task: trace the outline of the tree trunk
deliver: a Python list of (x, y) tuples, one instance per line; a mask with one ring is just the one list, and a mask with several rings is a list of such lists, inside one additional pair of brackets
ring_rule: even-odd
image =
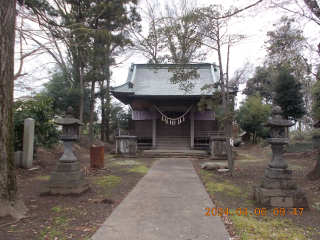
[[(234, 166), (233, 149), (231, 145), (230, 144), (230, 138), (232, 137), (231, 132), (231, 126), (232, 122), (227, 118), (229, 117), (225, 117), (224, 123), (226, 138), (227, 136), (226, 147), (228, 162), (229, 174), (232, 175), (234, 175)], [(221, 65), (222, 61), (221, 58), (221, 54), (219, 50), (218, 51), (219, 58), (220, 78), (220, 83), (222, 99), (222, 105), (223, 113), (227, 115), (228, 114), (227, 101), (226, 97), (224, 81), (223, 76), (223, 70)]]
[(318, 153), (317, 162), (315, 168), (305, 176), (305, 179), (310, 180), (316, 180), (320, 179), (320, 138), (318, 141)]
[[(82, 124), (83, 121), (83, 94), (84, 96), (83, 84), (84, 68), (83, 63), (81, 64), (80, 77), (80, 86), (81, 98), (79, 114), (79, 119)], [(79, 126), (79, 140), (82, 141), (82, 126)]]
[(17, 189), (14, 161), (14, 153), (13, 114), (13, 90), (14, 68), (14, 61), (15, 15), (15, 0), (2, 1), (0, 8), (0, 37), (1, 41), (0, 54), (0, 216), (10, 215), (15, 218), (22, 218), (27, 211), (27, 209), (23, 202), (19, 199)]
[[(228, 87), (228, 79), (225, 86), (224, 79), (224, 75), (222, 65), (222, 63), (221, 48), (219, 40), (217, 43), (217, 50), (219, 63), (220, 77), (220, 83), (222, 102), (222, 109), (224, 114), (225, 114), (224, 118), (225, 118), (224, 122), (225, 132), (227, 138), (226, 145), (226, 149), (228, 161), (229, 174), (233, 176), (234, 174), (234, 159), (233, 148), (230, 144), (230, 140), (232, 137), (232, 133), (231, 129), (232, 123), (229, 119), (229, 111), (228, 113), (229, 107), (229, 103), (228, 98), (229, 100)], [(217, 31), (217, 38), (220, 39), (219, 32), (219, 28)]]
[(105, 111), (106, 113), (105, 108), (105, 98), (104, 85), (104, 81), (101, 81), (100, 86), (100, 91), (101, 107), (101, 137), (101, 141), (105, 141)]
[(110, 142), (110, 107), (111, 103), (110, 88), (110, 66), (108, 66), (107, 82), (106, 91), (106, 104), (107, 104), (106, 108), (105, 131), (106, 141), (109, 142)]
[(90, 106), (90, 110), (89, 125), (89, 129), (88, 140), (90, 146), (93, 142), (93, 122), (94, 116), (95, 100), (95, 95), (94, 97), (95, 89), (95, 81), (92, 81), (91, 88), (91, 93)]

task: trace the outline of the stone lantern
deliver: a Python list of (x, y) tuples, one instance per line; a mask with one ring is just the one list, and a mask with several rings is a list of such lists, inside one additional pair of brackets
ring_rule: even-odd
[(67, 114), (66, 118), (55, 119), (55, 123), (62, 126), (62, 135), (58, 138), (63, 141), (64, 148), (64, 152), (58, 163), (56, 165), (55, 171), (51, 173), (50, 180), (42, 183), (41, 195), (79, 195), (90, 188), (89, 184), (89, 180), (84, 179), (84, 174), (82, 170), (80, 170), (80, 164), (77, 159), (73, 152), (73, 146), (75, 141), (79, 139), (78, 132), (79, 126), (84, 125), (79, 120), (74, 118), (73, 114), (74, 114), (73, 108), (69, 107), (66, 112)]
[(63, 155), (59, 160), (60, 163), (73, 163), (78, 161), (74, 154), (73, 153), (73, 146), (75, 142), (79, 139), (78, 132), (79, 126), (81, 126), (84, 124), (80, 122), (80, 120), (74, 118), (73, 114), (74, 114), (73, 108), (69, 107), (66, 112), (67, 116), (64, 118), (57, 119), (56, 118), (55, 123), (62, 126), (62, 134), (63, 135), (59, 136), (59, 140), (62, 140), (65, 150)]
[(286, 169), (288, 166), (284, 160), (282, 156), (282, 152), (284, 148), (284, 145), (288, 144), (289, 140), (286, 135), (286, 127), (290, 127), (296, 124), (282, 118), (282, 116), (281, 116), (283, 112), (281, 108), (282, 107), (277, 106), (272, 109), (272, 113), (275, 116), (271, 119), (265, 124), (262, 125), (269, 128), (270, 126), (269, 135), (271, 137), (266, 139), (267, 143), (269, 143), (273, 152), (273, 156), (271, 162), (267, 165), (271, 168)]
[(254, 199), (261, 205), (267, 207), (284, 207), (293, 208), (300, 207), (298, 208), (308, 207), (307, 197), (305, 192), (297, 189), (297, 184), (295, 180), (292, 180), (292, 170), (287, 169), (288, 165), (283, 158), (282, 153), (284, 146), (290, 142), (286, 135), (286, 127), (290, 127), (295, 124), (281, 117), (283, 112), (281, 107), (277, 106), (272, 109), (272, 112), (275, 116), (262, 126), (270, 127), (269, 133), (270, 137), (266, 140), (271, 146), (273, 154), (271, 161), (268, 165), (269, 167), (265, 168), (265, 175), (262, 179), (261, 186), (254, 186)]

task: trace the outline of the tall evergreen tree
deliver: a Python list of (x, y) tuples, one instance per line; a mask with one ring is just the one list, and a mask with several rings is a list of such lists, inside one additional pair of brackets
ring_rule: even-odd
[[(91, 92), (92, 100), (91, 98), (92, 107), (93, 109), (95, 81), (99, 83), (100, 89), (98, 95), (101, 101), (101, 114), (102, 118), (101, 125), (101, 140), (105, 140), (104, 135), (107, 141), (109, 140), (109, 130), (110, 106), (111, 102), (110, 93), (111, 66), (115, 64), (115, 58), (121, 54), (125, 47), (132, 44), (127, 29), (128, 26), (139, 28), (140, 17), (136, 10), (137, 0), (124, 0), (100, 1), (96, 1), (91, 1), (91, 7), (89, 13), (91, 16), (95, 16), (94, 20), (89, 23), (88, 27), (93, 30), (89, 35), (91, 40), (90, 47), (87, 53), (90, 56), (88, 70), (86, 77), (92, 83)], [(89, 138), (92, 142), (92, 117), (89, 126)]]
[(306, 117), (299, 119), (299, 127), (303, 122), (305, 126), (308, 126), (309, 122), (311, 108), (312, 96), (311, 98), (312, 86), (312, 79), (311, 75), (312, 71), (312, 67), (308, 60), (304, 55), (307, 47), (307, 41), (303, 34), (303, 30), (298, 25), (295, 19), (283, 16), (274, 24), (275, 28), (274, 30), (267, 33), (268, 39), (266, 42), (266, 48), (268, 52), (267, 57), (267, 63), (277, 68), (281, 67), (286, 68), (290, 68), (291, 74), (293, 74), (296, 80), (302, 83), (303, 100), (306, 111)]
[(306, 114), (306, 111), (303, 100), (303, 96), (301, 86), (302, 88), (302, 84), (296, 80), (295, 76), (292, 73), (288, 68), (283, 67), (279, 69), (279, 74), (275, 80), (275, 84), (274, 88), (275, 96), (273, 99), (274, 105), (278, 105), (282, 108), (283, 112), (283, 117), (287, 119), (295, 122)]

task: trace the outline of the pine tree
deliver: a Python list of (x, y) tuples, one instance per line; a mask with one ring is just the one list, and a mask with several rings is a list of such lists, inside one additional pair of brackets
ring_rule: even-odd
[(283, 110), (283, 117), (287, 119), (295, 122), (306, 114), (306, 111), (303, 100), (303, 95), (301, 91), (302, 90), (302, 86), (301, 82), (297, 81), (295, 77), (288, 68), (283, 67), (279, 69), (279, 73), (275, 80), (275, 84), (274, 88), (275, 96), (273, 99), (274, 104), (280, 106)]

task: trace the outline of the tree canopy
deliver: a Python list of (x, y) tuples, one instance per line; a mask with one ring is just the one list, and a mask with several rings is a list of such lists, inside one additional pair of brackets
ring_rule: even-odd
[(301, 82), (298, 82), (295, 77), (289, 69), (283, 67), (279, 69), (279, 73), (275, 80), (275, 85), (274, 89), (275, 95), (273, 99), (275, 105), (279, 105), (283, 110), (283, 117), (287, 119), (295, 122), (306, 114), (306, 111), (303, 100), (303, 95), (301, 91), (302, 90), (301, 86), (302, 86)]
[(272, 94), (274, 82), (277, 73), (275, 68), (271, 66), (257, 66), (255, 70), (253, 77), (249, 78), (246, 82), (246, 86), (242, 93), (248, 96), (252, 96), (258, 94), (260, 95), (264, 103), (269, 104), (272, 102)]
[(263, 104), (261, 96), (257, 94), (247, 98), (242, 104), (237, 112), (237, 120), (241, 128), (245, 131), (253, 135), (253, 141), (256, 141), (257, 137), (261, 137), (263, 138), (268, 136), (267, 129), (261, 124), (266, 122), (271, 112), (271, 106), (267, 104)]

